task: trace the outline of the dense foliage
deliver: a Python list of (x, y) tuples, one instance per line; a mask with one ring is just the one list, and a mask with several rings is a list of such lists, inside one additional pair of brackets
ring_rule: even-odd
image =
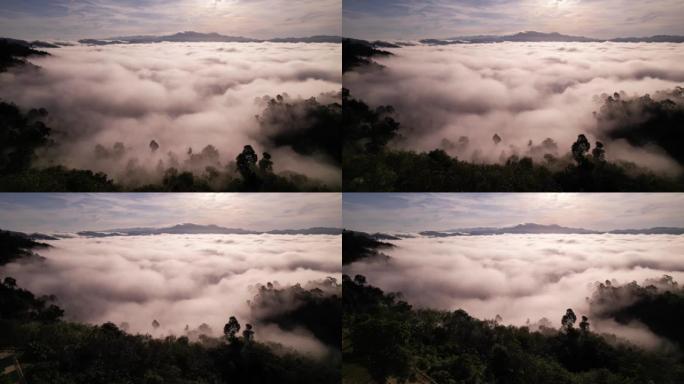
[(389, 52), (377, 49), (374, 44), (363, 40), (345, 38), (342, 42), (343, 64), (343, 73), (358, 67), (367, 65), (380, 66), (372, 60), (372, 56), (388, 56), (392, 54)]
[(349, 264), (356, 261), (367, 258), (379, 258), (386, 259), (389, 257), (379, 251), (380, 249), (393, 247), (394, 246), (390, 243), (380, 241), (368, 234), (361, 232), (347, 230), (343, 230), (343, 237), (342, 260), (343, 265)]
[(629, 344), (612, 341), (590, 331), (590, 320), (586, 317), (575, 327), (577, 317), (570, 308), (562, 317), (564, 327), (560, 330), (543, 328), (539, 331), (532, 331), (527, 327), (502, 326), (496, 321), (475, 319), (462, 310), (446, 311), (414, 309), (395, 294), (387, 294), (367, 283), (362, 275), (353, 279), (345, 275), (343, 279), (344, 316), (343, 341), (343, 381), (351, 383), (384, 383), (391, 378), (401, 381), (451, 383), (647, 383), (679, 383), (684, 374), (684, 365), (680, 355), (663, 352), (649, 352)]
[(319, 282), (312, 282), (313, 287), (303, 287), (298, 284), (287, 287), (280, 287), (276, 284), (270, 283), (259, 287), (258, 292), (250, 303), (252, 317), (261, 324), (274, 324), (283, 330), (290, 331), (300, 328), (306, 329), (333, 351), (339, 351), (341, 344), (341, 318), (342, 314), (341, 287), (336, 279), (329, 278)]
[[(229, 163), (224, 169), (206, 165), (203, 172), (195, 172), (179, 170), (180, 164), (169, 167), (163, 171), (163, 177), (159, 183), (149, 184), (134, 188), (116, 183), (103, 173), (86, 170), (68, 169), (62, 166), (39, 167), (34, 166), (37, 150), (56, 145), (50, 138), (52, 130), (44, 122), (47, 113), (44, 109), (30, 111), (23, 113), (16, 105), (0, 102), (0, 191), (49, 191), (53, 192), (62, 191), (96, 192), (132, 190), (139, 191), (158, 191), (171, 192), (194, 191), (328, 191), (330, 187), (300, 174), (290, 173), (276, 174), (273, 170), (274, 161), (269, 153), (263, 153), (261, 159), (250, 145), (245, 146), (234, 162)], [(218, 156), (218, 151), (212, 146), (207, 146), (201, 153), (193, 154), (190, 150), (183, 166), (190, 168), (195, 164), (200, 164)], [(95, 147), (95, 151), (100, 157), (114, 159), (126, 151), (122, 143), (118, 143), (110, 149), (102, 146)]]
[[(208, 384), (213, 383), (337, 383), (340, 379), (340, 358), (339, 354), (341, 319), (340, 285), (333, 279), (324, 280), (308, 290), (298, 286), (279, 289), (270, 284), (260, 289), (252, 302), (252, 312), (258, 324), (275, 324), (285, 330), (304, 327), (329, 346), (330, 352), (322, 356), (303, 354), (278, 344), (258, 342), (254, 335), (259, 331), (250, 324), (245, 324), (241, 338), (238, 332), (242, 327), (236, 317), (230, 317), (224, 329), (225, 338), (214, 338), (207, 336), (206, 323), (195, 330), (186, 329), (186, 334), (157, 339), (147, 335), (125, 333), (126, 323), (120, 326), (110, 323), (95, 326), (63, 321), (64, 310), (55, 304), (57, 298), (53, 296), (36, 297), (30, 291), (20, 288), (14, 278), (6, 277), (0, 284), (0, 348), (14, 352), (22, 366), (28, 382), (49, 384), (148, 383)], [(0, 250), (6, 262), (33, 255), (32, 249), (46, 246), (21, 233), (0, 231)], [(153, 319), (153, 328), (160, 324)]]
[(45, 56), (49, 54), (46, 52), (33, 49), (30, 44), (24, 41), (12, 39), (0, 38), (0, 72), (7, 70), (10, 67), (19, 65), (23, 65), (27, 63), (26, 58), (30, 56)]
[(460, 160), (439, 149), (428, 152), (417, 152), (391, 148), (388, 144), (399, 137), (400, 125), (393, 117), (392, 106), (381, 106), (373, 109), (363, 102), (352, 97), (348, 90), (343, 90), (343, 130), (345, 137), (343, 151), (343, 185), (345, 191), (404, 191), (419, 192), (428, 191), (471, 192), (518, 191), (570, 191), (583, 192), (616, 191), (684, 191), (684, 178), (671, 178), (657, 175), (631, 163), (606, 161), (606, 148), (598, 141), (593, 148), (584, 135), (579, 135), (577, 140), (562, 159), (548, 154), (541, 163), (529, 157), (510, 156), (503, 164), (479, 164)]
[(32, 250), (36, 248), (44, 248), (49, 246), (47, 244), (38, 242), (32, 239), (28, 236), (22, 233), (2, 230), (0, 228), (0, 266), (24, 257), (31, 257), (36, 256)]
[(657, 335), (677, 344), (680, 348), (684, 348), (684, 328), (680, 325), (684, 315), (684, 290), (671, 277), (667, 275), (660, 279), (647, 281), (644, 285), (640, 285), (636, 282), (622, 285), (617, 285), (607, 281), (598, 285), (590, 300), (592, 316), (611, 319), (621, 324), (627, 324), (636, 321), (644, 325), (651, 331)]
[[(29, 383), (82, 383), (86, 384), (108, 383), (274, 383), (339, 383), (339, 358), (316, 358), (301, 354), (276, 344), (264, 344), (253, 340), (253, 327), (247, 323), (242, 337), (228, 334), (224, 340), (200, 335), (200, 342), (191, 342), (187, 336), (171, 336), (161, 339), (155, 339), (148, 335), (131, 335), (111, 323), (94, 326), (61, 321), (64, 311), (53, 303), (54, 297), (37, 298), (30, 292), (18, 287), (14, 279), (6, 278), (0, 285), (0, 346), (16, 352)], [(233, 316), (233, 326), (240, 327)]]
[(341, 125), (341, 105), (339, 101), (339, 92), (335, 95), (330, 95), (337, 102), (321, 103), (313, 97), (305, 100), (293, 99), (286, 94), (269, 99), (261, 115), (257, 116), (263, 138), (261, 139), (267, 146), (282, 147), (291, 147), (296, 153), (307, 156), (321, 155), (330, 160), (337, 165), (341, 165), (341, 142), (342, 138)]
[(650, 145), (655, 145), (661, 148), (680, 163), (684, 164), (684, 115), (684, 88), (676, 86), (674, 90), (657, 92), (652, 98), (649, 94), (638, 97), (629, 97), (624, 94), (615, 93), (614, 95), (605, 97), (603, 104), (596, 116), (601, 130), (607, 132), (607, 136), (613, 139), (626, 139), (631, 145), (643, 147)]

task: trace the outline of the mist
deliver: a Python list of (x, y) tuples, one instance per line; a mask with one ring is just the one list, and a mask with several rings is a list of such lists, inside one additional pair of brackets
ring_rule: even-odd
[(369, 284), (376, 286), (387, 292), (400, 292), (405, 300), (416, 307), (452, 310), (463, 309), (473, 316), (482, 319), (495, 319), (499, 314), (503, 324), (535, 326), (549, 321), (551, 326), (558, 328), (562, 316), (567, 308), (572, 308), (578, 316), (588, 315), (593, 330), (615, 334), (646, 347), (663, 346), (663, 341), (644, 326), (634, 323), (625, 326), (606, 318), (595, 318), (590, 312), (589, 299), (599, 284), (609, 279), (616, 285), (635, 281), (639, 283), (668, 274), (676, 281), (684, 281), (684, 260), (680, 257), (684, 251), (684, 237), (671, 235), (507, 235), (493, 236), (459, 236), (439, 239), (420, 237), (391, 241), (396, 247), (383, 249), (390, 259), (367, 259), (345, 266), (344, 273), (353, 276), (359, 274), (366, 276)]
[[(105, 172), (116, 181), (132, 186), (158, 182), (168, 166), (190, 171), (203, 171), (207, 165), (220, 169), (229, 165), (246, 144), (251, 144), (258, 153), (265, 151), (272, 153), (275, 172), (292, 171), (335, 185), (340, 185), (341, 172), (338, 164), (323, 153), (301, 154), (286, 145), (276, 145), (268, 140), (255, 116), (263, 113), (269, 98), (287, 94), (288, 100), (298, 101), (314, 97), (321, 103), (338, 103), (341, 81), (340, 44), (238, 43), (159, 43), (151, 44), (94, 46), (78, 45), (49, 50), (50, 56), (30, 59), (40, 69), (29, 66), (14, 69), (0, 75), (0, 99), (13, 102), (25, 109), (43, 107), (49, 112), (47, 124), (54, 129), (52, 137), (57, 144), (39, 154), (37, 165), (56, 165)], [(158, 147), (152, 148), (152, 139)]]
[[(422, 45), (406, 46), (398, 49), (386, 48), (393, 56), (379, 56), (372, 59), (385, 67), (381, 70), (362, 68), (344, 74), (343, 84), (354, 96), (374, 106), (391, 105), (396, 109), (396, 118), (401, 124), (400, 134), (405, 138), (394, 142), (395, 147), (423, 151), (441, 148), (460, 159), (480, 163), (505, 162), (511, 155), (528, 156), (541, 160), (546, 153), (556, 156), (564, 156), (579, 134), (586, 134), (590, 141), (600, 140), (606, 145), (606, 158), (611, 161), (629, 161), (663, 174), (676, 175), (682, 172), (682, 164), (657, 145), (633, 145), (612, 135), (609, 127), (599, 124), (593, 113), (599, 110), (608, 96), (617, 92), (627, 99), (649, 94), (656, 99), (664, 95), (661, 91), (669, 91), (684, 83), (684, 73), (680, 64), (684, 59), (684, 50), (680, 44), (658, 43), (499, 43), (495, 44), (457, 44), (439, 47)], [(492, 140), (495, 133), (502, 139), (498, 144)], [(683, 100), (675, 100), (681, 106)]]
[[(30, 259), (8, 264), (0, 269), (1, 275), (14, 277), (20, 286), (39, 295), (56, 295), (58, 305), (64, 308), (67, 320), (97, 324), (110, 321), (134, 333), (150, 334), (155, 337), (188, 335), (195, 338), (202, 334), (217, 337), (223, 335), (223, 327), (230, 316), (235, 316), (241, 324), (254, 323), (256, 340), (277, 342), (299, 350), (316, 354), (324, 353), (329, 348), (304, 327), (285, 331), (273, 324), (259, 324), (259, 318), (290, 309), (299, 303), (287, 300), (254, 311), (248, 303), (258, 293), (259, 287), (270, 282), (279, 287), (287, 287), (299, 284), (305, 289), (322, 288), (328, 294), (340, 294), (339, 287), (324, 288), (327, 276), (341, 280), (340, 236), (313, 235), (158, 235), (97, 238), (74, 237), (48, 242), (53, 248), (39, 250), (43, 260)], [(151, 326), (154, 319), (161, 325), (157, 328)]]

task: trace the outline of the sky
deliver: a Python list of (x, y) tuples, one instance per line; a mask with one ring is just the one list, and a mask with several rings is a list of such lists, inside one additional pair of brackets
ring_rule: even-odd
[(615, 193), (605, 194), (583, 193), (578, 194), (566, 193), (469, 193), (440, 194), (396, 193), (350, 194), (343, 195), (343, 225), (348, 229), (369, 232), (417, 232), (427, 230), (444, 230), (485, 226), (502, 227), (526, 223), (551, 224), (597, 230), (636, 229), (663, 226), (684, 227), (684, 194), (657, 193), (653, 194), (629, 193)]
[(684, 34), (684, 3), (680, 0), (659, 0), (643, 1), (621, 0), (343, 0), (343, 31), (345, 36), (366, 39), (400, 39), (441, 38), (485, 34), (506, 34), (532, 30), (544, 32), (555, 32), (599, 38), (609, 38), (631, 36), (649, 36), (659, 34)]
[(220, 226), (255, 230), (294, 229), (322, 226), (331, 227), (340, 227), (340, 193), (176, 193), (172, 194), (126, 193), (75, 194), (65, 193), (0, 193), (0, 229), (27, 232), (64, 233), (85, 230), (102, 230), (131, 227), (160, 227), (186, 223), (206, 225), (213, 224)]
[(279, 0), (3, 0), (0, 4), (0, 36), (31, 40), (36, 39), (59, 39), (72, 40), (146, 34), (169, 34), (182, 31), (213, 32), (229, 35), (238, 35), (256, 38), (294, 37), (324, 34), (339, 35), (341, 31), (341, 0), (299, 0), (295, 1)]

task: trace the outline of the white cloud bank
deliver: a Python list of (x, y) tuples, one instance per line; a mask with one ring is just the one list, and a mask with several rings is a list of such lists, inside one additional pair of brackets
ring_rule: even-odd
[[(560, 320), (567, 308), (573, 308), (578, 316), (588, 314), (589, 304), (586, 299), (594, 292), (595, 283), (613, 279), (620, 283), (638, 282), (668, 274), (678, 281), (684, 281), (684, 237), (667, 235), (500, 235), (441, 238), (410, 238), (393, 242), (397, 248), (382, 250), (392, 258), (387, 262), (357, 262), (345, 267), (344, 273), (351, 275), (361, 274), (367, 277), (369, 284), (377, 286), (387, 292), (401, 292), (408, 302), (416, 306), (452, 310), (461, 308), (477, 318), (493, 319), (499, 314), (505, 324), (524, 325), (528, 319), (533, 323), (546, 316), (556, 328), (560, 326)], [(646, 345), (654, 345), (657, 338), (648, 331), (590, 318), (594, 331), (614, 333)]]
[[(557, 143), (561, 154), (566, 153), (579, 134), (586, 133), (592, 142), (600, 136), (593, 113), (602, 105), (596, 96), (623, 91), (629, 96), (655, 93), (660, 90), (669, 90), (684, 84), (684, 44), (556, 43), (501, 43), (482, 45), (418, 46), (390, 49), (396, 56), (373, 58), (387, 68), (381, 71), (345, 73), (343, 84), (353, 95), (375, 106), (388, 104), (394, 106), (406, 140), (402, 145), (412, 149), (429, 150), (441, 147), (445, 138), (456, 144), (462, 135), (469, 138), (468, 148), (453, 148), (448, 151), (462, 159), (487, 162), (500, 161), (515, 153), (524, 154), (530, 140), (537, 146), (548, 136)], [(661, 172), (680, 173), (682, 167), (657, 148), (636, 148), (623, 141), (607, 141), (607, 159), (612, 160), (628, 160)], [(498, 145), (493, 144), (492, 137), (496, 133), (504, 140)]]
[[(207, 43), (158, 43), (149, 44), (97, 46), (74, 46), (50, 50), (51, 56), (31, 59), (41, 70), (16, 69), (0, 75), (0, 98), (25, 108), (44, 107), (50, 113), (49, 125), (59, 132), (54, 135), (61, 147), (44, 155), (43, 161), (105, 172), (116, 180), (136, 184), (157, 181), (162, 177), (156, 166), (162, 159), (166, 167), (174, 162), (167, 154), (171, 151), (182, 161), (190, 147), (197, 154), (210, 143), (219, 151), (221, 164), (234, 160), (245, 144), (252, 144), (259, 153), (265, 149), (256, 142), (262, 138), (255, 116), (262, 113), (265, 104), (254, 99), (284, 93), (300, 98), (318, 97), (322, 93), (339, 93), (341, 81), (341, 46), (337, 44)], [(298, 155), (287, 146), (272, 151), (276, 171), (290, 170), (322, 179), (326, 182), (339, 185), (341, 177), (339, 167), (324, 159)], [(96, 157), (94, 147), (99, 143), (110, 150), (117, 141), (124, 144), (126, 155), (104, 159)], [(161, 147), (153, 154), (149, 146), (151, 140), (157, 141)], [(133, 173), (131, 168), (141, 168), (145, 171)], [(332, 96), (320, 102), (332, 102)]]
[[(119, 324), (125, 322), (129, 323), (131, 332), (149, 333), (155, 336), (183, 334), (186, 324), (193, 330), (204, 322), (212, 328), (214, 336), (222, 335), (223, 326), (230, 316), (236, 316), (242, 324), (251, 321), (248, 301), (256, 295), (255, 285), (275, 281), (285, 286), (333, 277), (340, 281), (341, 264), (340, 259), (341, 240), (340, 236), (240, 235), (161, 235), (153, 236), (95, 238), (74, 238), (48, 242), (55, 247), (38, 252), (47, 259), (39, 262), (12, 263), (2, 267), (2, 275), (16, 278), (20, 286), (37, 294), (55, 294), (69, 319), (97, 324), (109, 321)], [(256, 325), (256, 339), (281, 342), (293, 347), (310, 351), (322, 351), (326, 348), (312, 335), (302, 330), (283, 332), (275, 326), (261, 328)], [(157, 331), (150, 325), (155, 318), (161, 325)]]

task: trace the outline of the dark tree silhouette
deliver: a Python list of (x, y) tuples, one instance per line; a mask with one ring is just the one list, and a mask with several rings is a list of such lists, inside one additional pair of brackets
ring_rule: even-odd
[(253, 331), (253, 327), (251, 324), (247, 324), (245, 325), (245, 329), (243, 332), (243, 337), (246, 342), (251, 342), (253, 339), (255, 332)]
[(273, 171), (273, 161), (271, 160), (271, 156), (268, 152), (264, 152), (262, 156), (262, 158), (258, 163), (260, 171), (264, 172), (265, 173), (272, 173)]
[(584, 332), (588, 332), (590, 328), (590, 324), (587, 316), (582, 316), (579, 325), (580, 330)]
[(226, 323), (223, 330), (224, 334), (227, 339), (232, 340), (236, 337), (235, 336), (239, 331), (241, 327), (237, 319), (233, 316), (232, 315), (229, 319), (228, 323)]
[(577, 165), (582, 165), (586, 163), (586, 156), (591, 146), (589, 142), (584, 134), (579, 134), (576, 142), (572, 144), (571, 150), (573, 158), (579, 164)]
[(154, 140), (152, 140), (149, 144), (149, 146), (151, 150), (153, 153), (157, 151), (159, 147), (159, 144)]
[(35, 157), (35, 151), (50, 142), (49, 137), (51, 129), (44, 124), (42, 120), (46, 118), (47, 112), (43, 109), (34, 109), (25, 114), (22, 113), (16, 105), (0, 102), (0, 173), (9, 173), (16, 172), (28, 169)]
[(592, 151), (592, 156), (595, 161), (600, 162), (605, 162), (605, 149), (603, 143), (599, 141), (597, 141), (595, 147)]
[(563, 316), (561, 320), (562, 328), (566, 330), (570, 330), (573, 329), (574, 323), (576, 322), (577, 318), (573, 310), (569, 308)]
[(246, 180), (254, 180), (256, 177), (256, 168), (258, 157), (251, 145), (245, 145), (242, 152), (236, 157), (236, 162), (238, 170), (242, 176)]

